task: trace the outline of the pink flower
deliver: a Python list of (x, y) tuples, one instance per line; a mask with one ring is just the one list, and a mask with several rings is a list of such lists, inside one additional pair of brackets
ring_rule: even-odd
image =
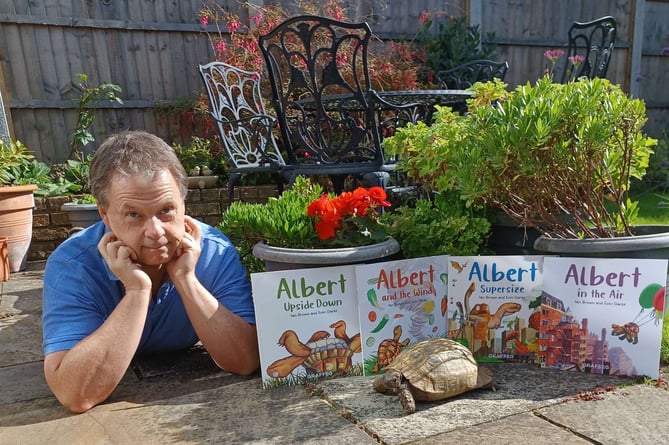
[(223, 40), (219, 40), (216, 44), (215, 46), (215, 50), (217, 55), (217, 57), (221, 58), (225, 52), (227, 48), (226, 44)]
[(564, 50), (560, 49), (555, 49), (553, 50), (546, 50), (544, 54), (545, 57), (549, 59), (552, 63), (556, 63), (557, 60), (564, 54)]
[(259, 11), (252, 19), (255, 26), (258, 26), (262, 23), (263, 19), (263, 15), (261, 11)]
[(206, 29), (209, 22), (209, 17), (206, 15), (202, 15), (200, 19), (200, 23), (201, 23), (203, 29)]
[(422, 11), (419, 16), (419, 20), (421, 23), (425, 23), (428, 19), (428, 15), (426, 11)]
[(232, 17), (229, 21), (228, 26), (229, 31), (232, 33), (236, 32), (241, 26), (241, 22), (236, 18)]
[(576, 55), (568, 57), (569, 62), (573, 64), (573, 65), (577, 67), (581, 64), (582, 64), (585, 59), (585, 57), (581, 55)]

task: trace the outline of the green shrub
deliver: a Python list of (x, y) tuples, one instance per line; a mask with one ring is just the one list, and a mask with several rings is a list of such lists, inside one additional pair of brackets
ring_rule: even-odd
[(466, 208), (464, 202), (455, 195), (450, 193), (437, 193), (433, 200), (424, 198), (418, 199), (414, 206), (402, 206), (381, 215), (381, 222), (388, 226), (388, 233), (396, 239), (400, 244), (402, 255), (406, 258), (411, 258), (445, 254), (456, 255), (471, 255), (483, 253), (483, 246), (490, 229), (490, 223), (485, 217), (482, 209)]
[(277, 198), (270, 198), (266, 204), (250, 203), (237, 201), (233, 202), (223, 215), (223, 219), (218, 228), (227, 235), (236, 247), (249, 273), (264, 271), (264, 264), (252, 255), (253, 246), (260, 241), (265, 241), (271, 245), (280, 247), (303, 248), (312, 247), (318, 243), (318, 235), (314, 227), (314, 220), (306, 214), (306, 209), (309, 204), (323, 194), (322, 186), (310, 182), (307, 178), (299, 176), (290, 189), (286, 190)]

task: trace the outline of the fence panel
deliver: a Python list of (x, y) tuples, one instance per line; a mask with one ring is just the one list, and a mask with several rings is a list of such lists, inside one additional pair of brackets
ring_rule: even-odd
[[(124, 106), (101, 102), (92, 131), (98, 142), (113, 132), (123, 129), (147, 129), (170, 141), (186, 142), (191, 124), (186, 117), (163, 115), (155, 109), (178, 109), (172, 104), (183, 98), (194, 98), (202, 88), (196, 65), (211, 60), (212, 50), (196, 16), (202, 5), (202, 0), (183, 0), (168, 2), (125, 0), (106, 1), (100, 0), (1, 0), (0, 5), (0, 61), (2, 92), (15, 137), (28, 145), (40, 160), (58, 163), (68, 157), (71, 134), (76, 124), (76, 100), (79, 96), (77, 73), (88, 73), (90, 86), (110, 81), (122, 86)], [(376, 34), (384, 38), (414, 38), (422, 11), (459, 16), (479, 17), (482, 33), (494, 32), (500, 59), (506, 59), (510, 66), (506, 80), (512, 86), (535, 80), (549, 67), (543, 51), (564, 45), (569, 27), (573, 21), (585, 21), (612, 14), (620, 25), (615, 53), (607, 77), (627, 89), (638, 81), (638, 95), (646, 99), (649, 111), (649, 130), (656, 135), (669, 127), (669, 91), (665, 88), (669, 66), (669, 56), (663, 54), (663, 49), (669, 47), (669, 1), (623, 2), (619, 0), (499, 0), (495, 1), (473, 0), (350, 0), (348, 4), (354, 12), (352, 19), (369, 21)], [(637, 5), (644, 5), (643, 40), (638, 73), (632, 73), (632, 52), (635, 28), (634, 19)], [(242, 2), (235, 0), (218, 0), (220, 4), (244, 17), (248, 16)], [(253, 0), (257, 6), (276, 2)], [(86, 149), (92, 152), (95, 143)]]

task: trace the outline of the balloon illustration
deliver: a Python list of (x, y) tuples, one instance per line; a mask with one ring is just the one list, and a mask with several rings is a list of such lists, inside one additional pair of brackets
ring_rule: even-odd
[[(661, 322), (664, 313), (665, 287), (657, 283), (651, 283), (642, 290), (639, 296), (639, 303), (641, 307), (639, 314), (635, 317), (634, 322), (639, 321), (639, 327), (654, 319), (657, 326)], [(644, 316), (641, 319), (640, 317), (646, 310), (650, 310), (649, 314)]]
[(642, 291), (639, 297), (639, 302), (642, 308), (649, 309), (653, 307), (654, 295), (662, 288), (661, 284), (653, 283), (646, 286)]
[(661, 287), (655, 294), (653, 298), (653, 306), (656, 311), (660, 313), (664, 313), (665, 297), (665, 287)]

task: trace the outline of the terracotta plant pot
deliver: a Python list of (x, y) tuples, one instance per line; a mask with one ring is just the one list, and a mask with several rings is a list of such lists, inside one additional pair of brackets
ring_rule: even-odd
[(25, 185), (21, 186), (12, 186), (0, 187), (0, 237), (7, 237), (8, 256), (10, 271), (15, 272), (25, 269), (27, 261), (27, 254), (32, 238), (32, 225), (34, 202), (34, 198), (33, 191), (37, 189), (37, 185)]
[(0, 282), (8, 281), (10, 278), (10, 271), (8, 251), (8, 237), (0, 237)]

